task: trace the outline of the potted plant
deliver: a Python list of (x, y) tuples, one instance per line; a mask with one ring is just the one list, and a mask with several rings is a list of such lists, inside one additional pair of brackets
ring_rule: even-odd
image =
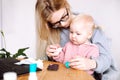
[(4, 41), (5, 48), (0, 49), (0, 58), (16, 58), (22, 55), (23, 56), (27, 57), (27, 56), (24, 52), (25, 50), (29, 48), (30, 47), (22, 48), (18, 49), (18, 50), (15, 54), (11, 54), (10, 52), (5, 49), (6, 47), (5, 37), (3, 32), (4, 31), (0, 30), (0, 34), (1, 34)]

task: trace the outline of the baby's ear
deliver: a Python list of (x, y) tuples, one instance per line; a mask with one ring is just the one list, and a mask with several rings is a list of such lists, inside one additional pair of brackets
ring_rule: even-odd
[(89, 32), (88, 37), (89, 40), (92, 36), (92, 32)]

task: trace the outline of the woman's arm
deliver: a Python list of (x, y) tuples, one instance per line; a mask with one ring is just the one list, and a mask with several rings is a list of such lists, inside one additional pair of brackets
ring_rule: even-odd
[(101, 73), (105, 71), (110, 67), (112, 59), (110, 52), (111, 53), (110, 45), (111, 47), (110, 42), (110, 41), (105, 35), (100, 28), (96, 28), (93, 35), (91, 39), (91, 42), (95, 44), (99, 47), (99, 52), (100, 50), (99, 55), (100, 56), (96, 59), (93, 60), (95, 60), (97, 65), (96, 66), (95, 71), (99, 73)]

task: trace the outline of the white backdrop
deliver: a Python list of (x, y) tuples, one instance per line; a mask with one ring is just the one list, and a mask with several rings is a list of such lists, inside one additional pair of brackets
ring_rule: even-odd
[[(35, 57), (35, 38), (36, 40), (35, 31), (35, 19), (34, 8), (36, 0), (2, 0), (2, 15), (3, 13), (2, 20), (2, 26), (5, 33), (7, 48), (10, 51), (14, 53), (18, 48), (29, 47), (31, 48), (27, 50), (26, 51), (30, 57)], [(120, 65), (119, 61), (120, 61), (119, 55), (120, 51), (119, 52), (120, 39), (119, 34), (120, 36), (120, 29), (119, 31), (120, 23), (120, 0), (68, 0), (71, 6), (71, 8), (74, 12), (78, 12), (80, 13), (82, 12), (87, 13), (92, 15), (96, 21), (96, 23), (104, 27), (103, 28), (103, 29), (108, 37), (111, 38), (112, 42), (112, 54), (114, 59), (116, 63), (120, 70)]]
[(28, 56), (36, 58), (35, 57), (35, 37), (36, 39), (35, 32), (35, 13), (34, 9), (36, 0), (2, 0), (2, 25), (6, 40), (6, 46), (7, 50), (14, 54), (15, 53), (16, 53), (19, 48), (31, 47), (25, 52), (29, 55)]
[[(0, 0), (0, 31), (2, 28), (2, 0)], [(2, 37), (0, 33), (0, 50), (2, 47)]]

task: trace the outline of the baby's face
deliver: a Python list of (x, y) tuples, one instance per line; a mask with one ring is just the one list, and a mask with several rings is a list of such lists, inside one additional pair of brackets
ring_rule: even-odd
[(88, 41), (89, 32), (88, 31), (85, 26), (85, 24), (81, 22), (82, 23), (77, 23), (75, 22), (71, 24), (70, 27), (70, 36), (69, 34), (70, 39), (73, 44), (79, 45), (86, 42), (87, 41)]

